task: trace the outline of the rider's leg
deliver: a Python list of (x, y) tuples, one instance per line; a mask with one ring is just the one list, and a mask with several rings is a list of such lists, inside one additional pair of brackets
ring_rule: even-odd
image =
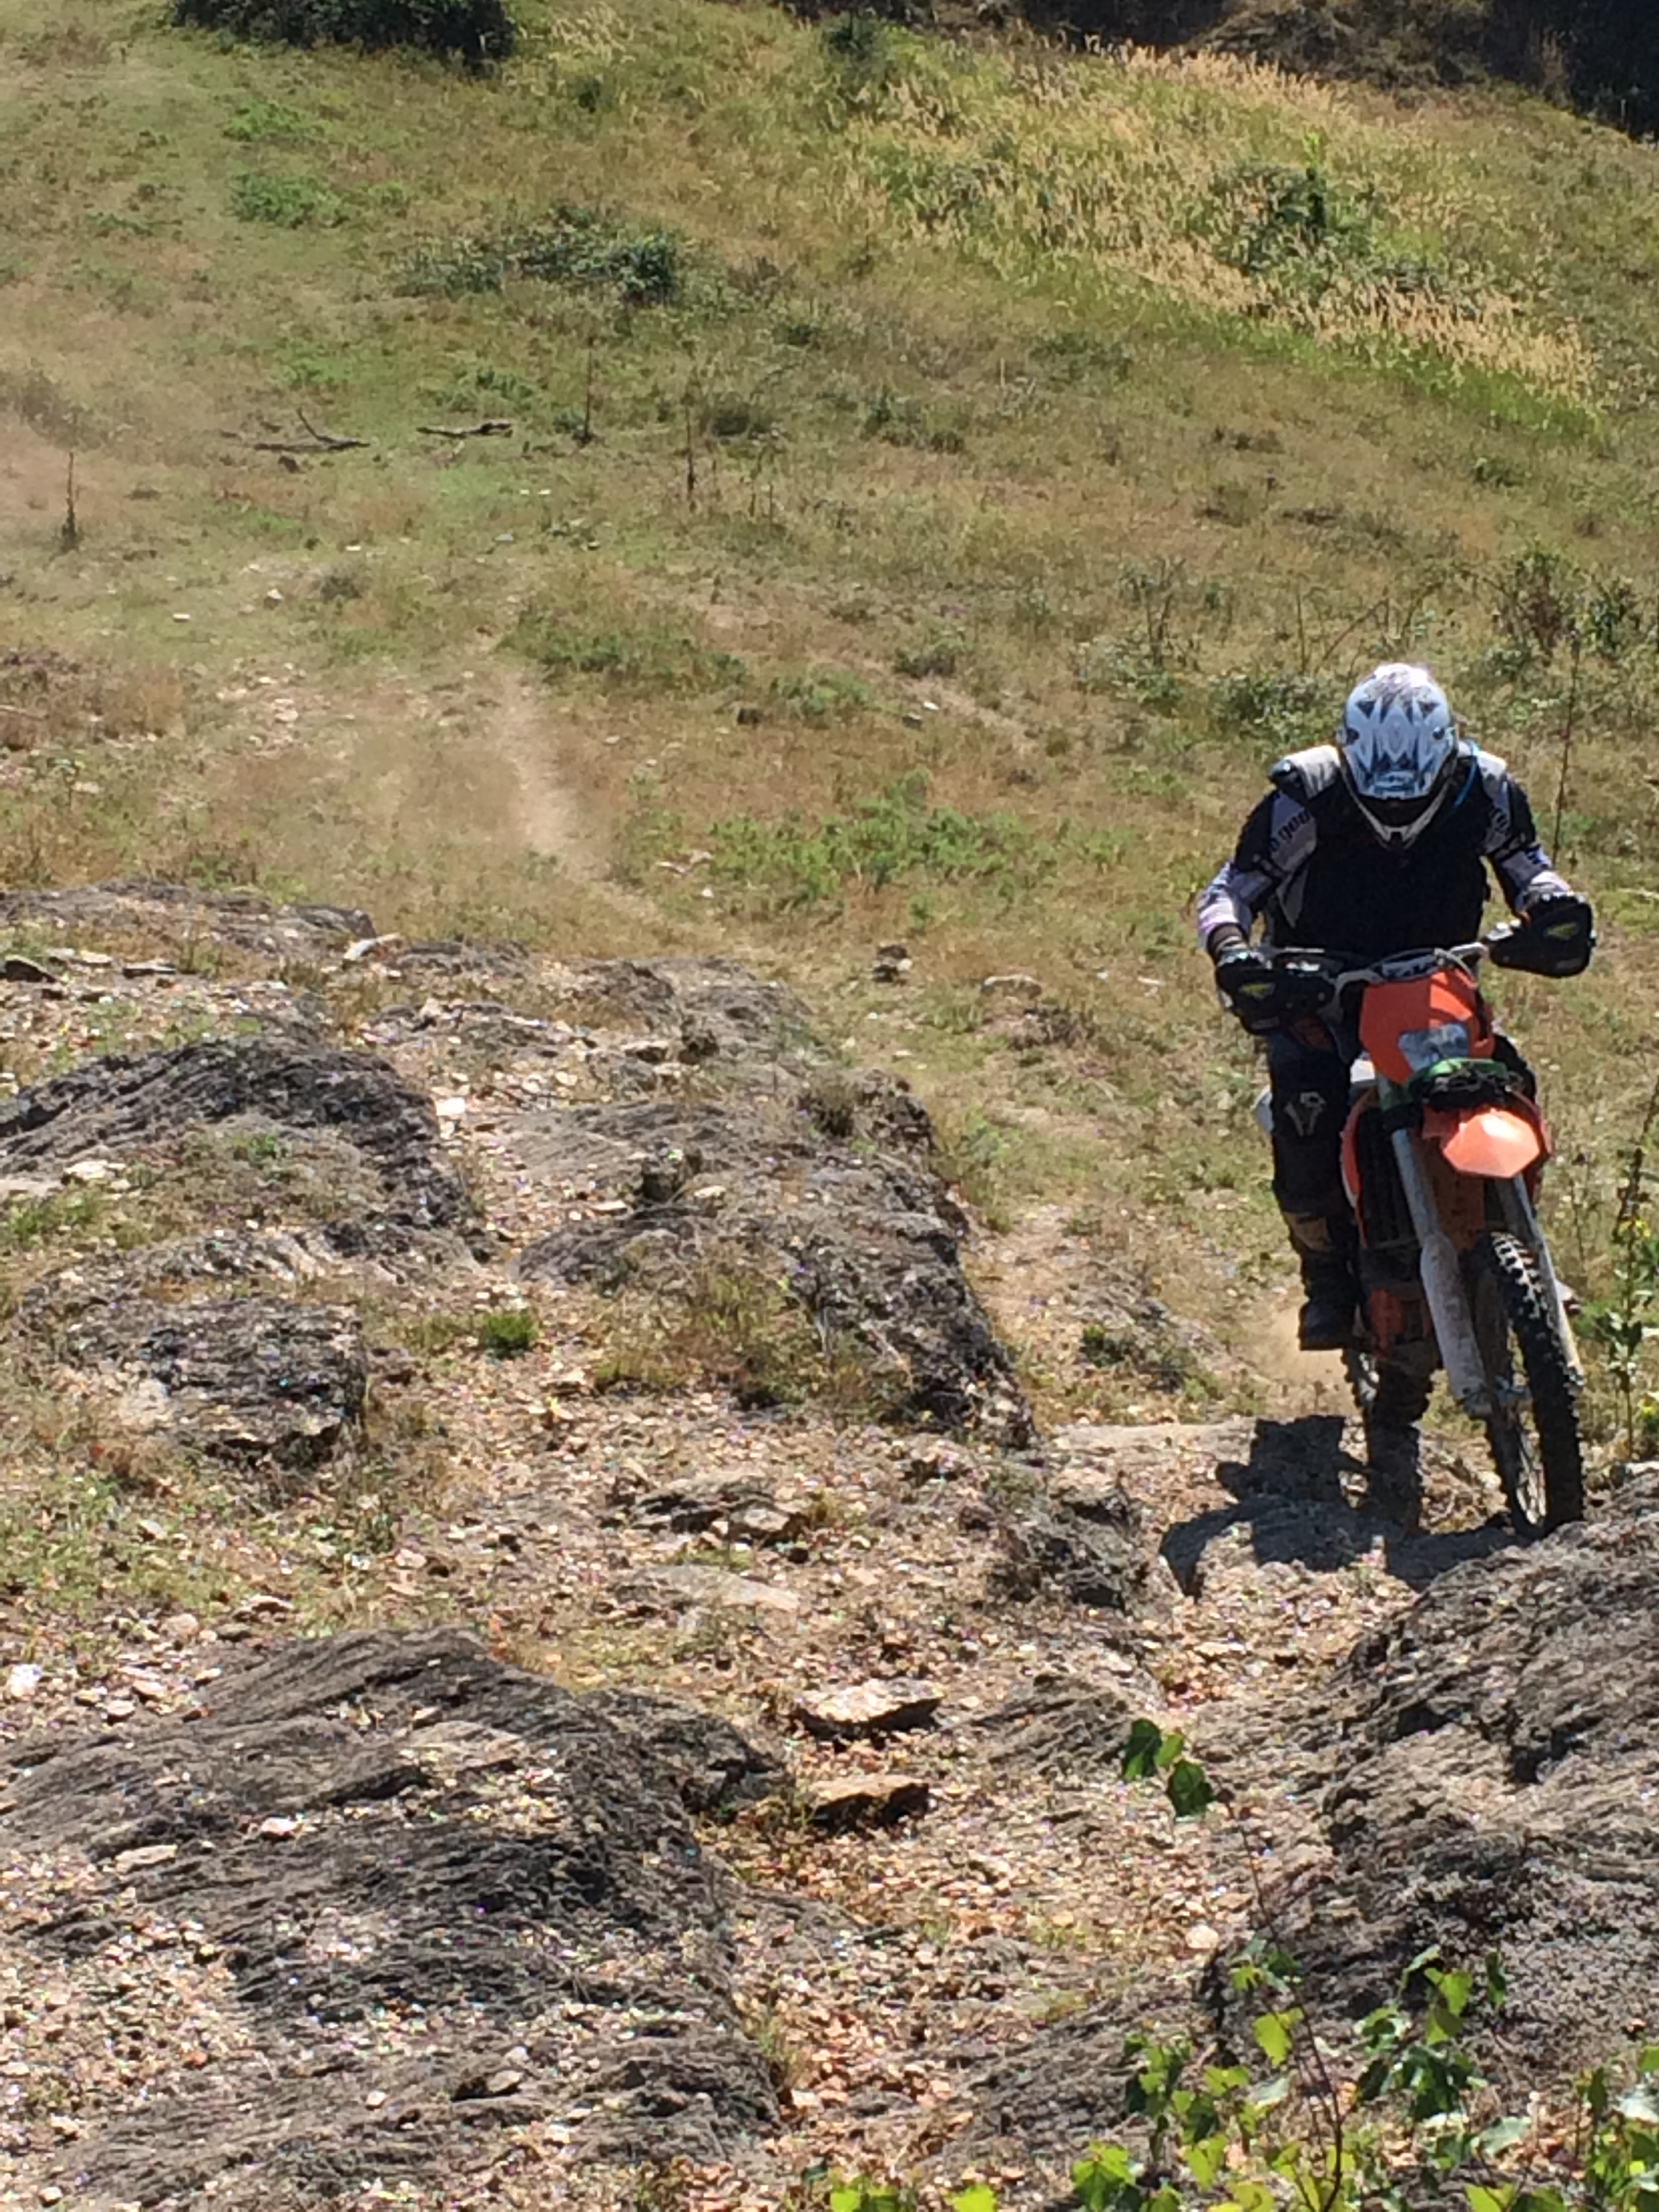
[(1351, 1340), (1358, 1297), (1355, 1261), (1357, 1237), (1340, 1177), (1340, 1145), (1349, 1094), (1349, 1068), (1336, 1049), (1280, 1033), (1269, 1040), (1268, 1060), (1272, 1091), (1275, 1194), (1301, 1263), (1305, 1296), (1299, 1324), (1299, 1342), (1308, 1350), (1339, 1350)]

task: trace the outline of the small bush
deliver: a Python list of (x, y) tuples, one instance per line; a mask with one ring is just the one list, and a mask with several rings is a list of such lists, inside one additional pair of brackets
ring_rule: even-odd
[(742, 395), (728, 394), (712, 398), (703, 411), (703, 428), (707, 436), (722, 442), (769, 437), (778, 428), (775, 414), (759, 402)]
[(1334, 686), (1313, 677), (1287, 671), (1237, 672), (1216, 678), (1211, 688), (1211, 713), (1218, 730), (1224, 737), (1239, 737), (1256, 750), (1276, 748), (1288, 752), (1331, 738), (1340, 703)]
[(926, 777), (911, 775), (842, 814), (810, 826), (795, 814), (768, 820), (750, 816), (731, 817), (711, 830), (716, 878), (744, 884), (781, 909), (809, 908), (854, 882), (872, 890), (915, 874), (994, 884), (1011, 893), (1029, 886), (1054, 866), (1054, 848), (1019, 818), (1006, 815), (976, 816), (929, 804)]
[(517, 27), (500, 0), (173, 0), (172, 21), (177, 26), (221, 31), (236, 37), (309, 46), (322, 43), (355, 44), (372, 50), (408, 46), (459, 58), (475, 67), (508, 58), (517, 46)]
[(739, 656), (710, 649), (665, 625), (643, 624), (588, 630), (532, 609), (522, 617), (512, 635), (511, 644), (540, 665), (550, 676), (587, 675), (605, 678), (614, 688), (680, 692), (740, 685), (747, 679), (747, 666)]
[(282, 228), (296, 228), (313, 224), (330, 225), (338, 221), (342, 211), (338, 199), (317, 180), (304, 177), (283, 176), (256, 172), (242, 172), (232, 180), (231, 210), (240, 220), (262, 222)]
[(480, 1349), (499, 1360), (520, 1357), (532, 1350), (538, 1340), (538, 1327), (535, 1314), (526, 1307), (491, 1309), (478, 1318), (475, 1334)]
[(944, 628), (925, 634), (896, 653), (893, 665), (896, 673), (914, 678), (954, 676), (964, 653), (964, 642), (959, 632)]
[(832, 116), (838, 121), (880, 109), (884, 94), (903, 74), (896, 40), (890, 27), (873, 14), (849, 14), (834, 17), (819, 30), (819, 43), (825, 66), (825, 88)]
[(682, 295), (685, 275), (683, 247), (675, 234), (659, 228), (635, 230), (620, 219), (590, 207), (567, 204), (555, 209), (545, 222), (490, 235), (461, 235), (447, 241), (430, 241), (418, 248), (404, 267), (401, 289), (409, 294), (452, 296), (499, 290), (510, 278), (610, 290), (627, 307), (673, 305)]
[(915, 400), (896, 394), (884, 387), (868, 403), (864, 416), (864, 434), (892, 446), (957, 455), (965, 451), (965, 435), (957, 424), (939, 422)]
[(800, 1104), (818, 1132), (830, 1139), (844, 1141), (855, 1135), (860, 1093), (856, 1081), (842, 1069), (828, 1069), (813, 1075), (801, 1095)]
[(1045, 334), (1036, 342), (1036, 353), (1054, 377), (1070, 383), (1091, 379), (1120, 382), (1129, 374), (1133, 359), (1120, 342), (1102, 338), (1087, 331), (1069, 327)]
[(367, 588), (367, 578), (362, 568), (349, 564), (339, 564), (327, 568), (319, 576), (316, 587), (318, 599), (325, 604), (337, 604), (362, 599)]
[(786, 673), (775, 678), (770, 688), (774, 697), (790, 712), (807, 720), (823, 720), (872, 708), (875, 702), (873, 692), (864, 680), (844, 670), (822, 667)]
[(226, 124), (224, 136), (242, 143), (302, 143), (317, 135), (314, 127), (301, 112), (283, 103), (257, 98), (240, 104)]

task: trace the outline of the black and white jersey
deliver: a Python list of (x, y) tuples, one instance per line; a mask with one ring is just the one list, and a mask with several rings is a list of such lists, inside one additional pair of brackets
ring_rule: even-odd
[(1541, 850), (1528, 796), (1501, 759), (1466, 743), (1460, 746), (1449, 795), (1419, 836), (1404, 849), (1387, 849), (1351, 798), (1336, 745), (1318, 746), (1289, 756), (1269, 772), (1273, 789), (1249, 814), (1233, 857), (1210, 884), (1199, 902), (1199, 935), (1206, 947), (1216, 929), (1231, 924), (1248, 933), (1260, 918), (1265, 941), (1276, 945), (1334, 949), (1370, 960), (1407, 950), (1470, 942), (1479, 935), (1489, 890), (1488, 866), (1511, 910), (1520, 913), (1538, 898), (1569, 891)]

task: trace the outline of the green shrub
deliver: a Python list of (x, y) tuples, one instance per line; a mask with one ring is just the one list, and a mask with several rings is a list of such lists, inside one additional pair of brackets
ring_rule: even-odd
[(914, 875), (995, 883), (1012, 891), (1030, 885), (1054, 866), (1053, 840), (1041, 840), (1030, 825), (1010, 815), (976, 816), (928, 803), (927, 778), (916, 774), (898, 780), (877, 796), (859, 801), (848, 811), (809, 826), (798, 814), (771, 819), (741, 815), (716, 824), (711, 832), (715, 878), (759, 890), (779, 908), (808, 908), (854, 882), (873, 890)]
[(552, 676), (587, 675), (605, 678), (612, 686), (650, 690), (686, 692), (719, 686), (738, 687), (747, 679), (747, 666), (740, 657), (708, 648), (665, 624), (637, 624), (589, 630), (532, 609), (520, 617), (509, 641)]
[(1238, 672), (1215, 678), (1211, 687), (1211, 714), (1220, 735), (1245, 741), (1258, 751), (1275, 748), (1285, 752), (1331, 738), (1340, 708), (1339, 685), (1292, 671)]
[(1389, 301), (1426, 295), (1461, 307), (1473, 303), (1468, 285), (1455, 270), (1389, 249), (1383, 233), (1388, 212), (1374, 186), (1349, 192), (1328, 173), (1316, 153), (1302, 167), (1248, 161), (1217, 171), (1188, 216), (1188, 230), (1222, 263), (1246, 276), (1278, 309), (1316, 307), (1330, 295), (1363, 297), (1374, 308)]
[(561, 204), (543, 222), (487, 235), (460, 235), (448, 240), (428, 241), (409, 257), (400, 284), (406, 294), (452, 296), (499, 290), (510, 278), (612, 291), (623, 304), (632, 307), (669, 306), (681, 298), (685, 276), (683, 246), (675, 234), (659, 228), (636, 230), (620, 219), (588, 206)]
[(938, 629), (924, 634), (896, 653), (893, 665), (897, 673), (910, 678), (949, 677), (956, 673), (965, 650), (964, 641), (960, 633), (951, 629)]
[(355, 44), (371, 50), (408, 46), (460, 58), (473, 67), (505, 58), (515, 50), (518, 28), (500, 0), (173, 0), (172, 20), (176, 26), (221, 31), (236, 37), (309, 46), (321, 43)]
[(536, 1315), (528, 1308), (513, 1307), (490, 1310), (478, 1317), (475, 1336), (481, 1350), (499, 1359), (520, 1357), (532, 1350), (538, 1338)]
[(286, 228), (297, 228), (313, 224), (329, 225), (338, 221), (342, 211), (338, 199), (313, 179), (244, 171), (232, 179), (231, 210), (240, 220), (262, 222)]
[(808, 720), (820, 720), (872, 708), (876, 701), (870, 686), (861, 678), (847, 671), (830, 667), (818, 667), (803, 671), (790, 672), (775, 678), (770, 687), (774, 697), (790, 712)]
[(965, 450), (965, 436), (958, 425), (937, 422), (919, 402), (883, 388), (868, 403), (864, 416), (864, 434), (896, 447), (955, 454)]
[(301, 111), (281, 102), (256, 98), (239, 105), (225, 125), (225, 137), (244, 143), (264, 142), (294, 144), (303, 143), (317, 136), (315, 128)]

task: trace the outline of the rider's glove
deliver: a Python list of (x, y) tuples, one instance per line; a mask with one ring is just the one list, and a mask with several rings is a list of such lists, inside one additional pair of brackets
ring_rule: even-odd
[(1515, 948), (1520, 957), (1507, 963), (1549, 977), (1569, 977), (1581, 973), (1588, 965), (1596, 942), (1593, 908), (1587, 900), (1573, 893), (1559, 893), (1539, 898), (1525, 908)]
[(1244, 1028), (1252, 1034), (1265, 1034), (1279, 1028), (1287, 1007), (1279, 970), (1270, 958), (1242, 939), (1222, 946), (1215, 959), (1215, 975), (1218, 989)]

